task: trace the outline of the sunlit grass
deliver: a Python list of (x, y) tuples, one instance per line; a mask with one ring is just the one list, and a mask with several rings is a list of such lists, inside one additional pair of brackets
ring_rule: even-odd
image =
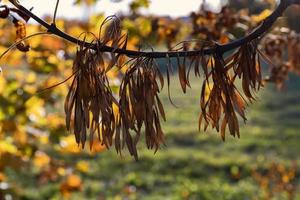
[[(174, 77), (171, 86), (171, 96), (178, 108), (174, 107), (168, 100), (166, 88), (161, 95), (165, 108), (168, 121), (162, 124), (166, 134), (166, 144), (156, 154), (146, 149), (144, 144), (139, 144), (140, 154), (138, 163), (126, 153), (120, 158), (112, 148), (110, 152), (104, 152), (89, 156), (77, 156), (58, 155), (54, 152), (49, 152), (54, 158), (59, 157), (63, 159), (70, 165), (75, 165), (79, 159), (89, 162), (89, 170), (80, 174), (83, 182), (83, 187), (81, 192), (72, 193), (72, 199), (97, 199), (102, 197), (106, 199), (226, 199), (251, 199), (262, 195), (260, 188), (251, 176), (253, 166), (264, 170), (271, 162), (276, 162), (290, 165), (293, 160), (297, 162), (299, 171), (300, 162), (299, 157), (300, 147), (299, 142), (300, 137), (299, 133), (300, 123), (298, 123), (300, 114), (300, 94), (294, 91), (299, 91), (300, 84), (293, 84), (287, 92), (278, 92), (270, 85), (257, 94), (260, 100), (251, 105), (248, 111), (248, 123), (241, 126), (241, 138), (232, 138), (227, 133), (226, 142), (222, 141), (218, 133), (210, 130), (206, 133), (198, 131), (199, 99), (201, 80), (191, 78), (192, 86), (186, 95), (182, 94), (178, 80)], [(60, 199), (59, 185), (51, 183), (40, 187), (38, 193), (34, 192), (36, 185), (34, 180), (24, 172), (13, 176), (28, 177), (28, 179), (22, 183), (26, 199)], [(233, 174), (234, 170), (239, 172), (239, 179), (234, 178)], [(300, 198), (300, 194), (298, 191), (296, 199)]]

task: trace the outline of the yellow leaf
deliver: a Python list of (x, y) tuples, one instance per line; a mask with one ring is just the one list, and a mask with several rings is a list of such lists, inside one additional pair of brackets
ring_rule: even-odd
[[(82, 33), (83, 31), (84, 33), (84, 29), (80, 28), (82, 27), (77, 26), (73, 26), (67, 29), (69, 30), (67, 32), (72, 35), (78, 35)], [(98, 27), (97, 29), (99, 29)]]
[(18, 152), (18, 151), (17, 147), (13, 144), (12, 143), (11, 141), (7, 140), (1, 141), (0, 139), (0, 154), (3, 153), (17, 154)]
[(37, 92), (37, 88), (36, 85), (25, 85), (23, 88), (24, 91), (30, 94), (33, 94)]
[(89, 171), (89, 163), (85, 161), (79, 161), (76, 165), (76, 169), (80, 171), (81, 172), (85, 173)]
[(267, 9), (265, 9), (265, 10), (260, 13), (261, 14), (251, 16), (252, 21), (256, 22), (256, 23), (260, 22), (269, 16), (272, 12), (271, 10)]
[(288, 175), (284, 175), (282, 178), (282, 181), (285, 183), (289, 183), (290, 181), (289, 176)]
[(31, 121), (38, 122), (40, 122), (43, 118), (44, 120), (45, 115), (44, 100), (41, 99), (37, 97), (32, 97), (25, 103), (26, 109), (26, 113), (29, 117)]
[(138, 18), (137, 18), (135, 22), (136, 22), (136, 26), (134, 27), (137, 27), (139, 29), (139, 33), (143, 36), (145, 37), (150, 34), (152, 30), (151, 21), (149, 19), (140, 17)]
[[(31, 38), (29, 43), (30, 43), (31, 48), (36, 48), (42, 43), (42, 39), (44, 39), (40, 36), (35, 37)], [(40, 31), (39, 27), (35, 25), (28, 25), (27, 23), (26, 28), (27, 35), (30, 35)], [(28, 51), (27, 53), (29, 53)]]
[(72, 135), (66, 137), (62, 137), (60, 141), (60, 145), (58, 149), (61, 153), (67, 153), (76, 154), (80, 152), (81, 151), (78, 145), (75, 140), (74, 136)]
[(14, 141), (19, 144), (24, 145), (27, 143), (28, 136), (25, 131), (23, 127), (22, 129), (18, 124), (17, 129), (18, 130), (14, 131), (13, 136)]
[(0, 171), (0, 183), (5, 181), (6, 180), (6, 176), (2, 173)]
[(72, 174), (70, 175), (69, 175), (65, 181), (61, 184), (60, 188), (62, 195), (66, 198), (68, 198), (69, 197), (71, 192), (73, 191), (80, 190), (82, 185), (82, 182), (80, 177), (76, 175)]
[(35, 83), (37, 79), (37, 77), (36, 73), (30, 72), (31, 73), (27, 73), (26, 76), (26, 82), (29, 83)]
[(43, 135), (38, 138), (40, 143), (43, 144), (48, 144), (49, 143), (49, 139), (48, 135), (44, 136), (46, 135)]
[(81, 186), (81, 178), (79, 176), (75, 175), (71, 174), (73, 175), (68, 176), (67, 179), (66, 184), (67, 182), (68, 186), (72, 187), (73, 188), (77, 188)]
[(66, 170), (62, 167), (60, 167), (57, 169), (57, 173), (61, 176), (65, 176), (66, 174)]
[(98, 140), (96, 140), (93, 142), (93, 146), (91, 151), (92, 155), (94, 153), (98, 153), (102, 152), (106, 150), (106, 148), (104, 144), (100, 144), (102, 143)]
[(46, 153), (41, 151), (37, 151), (35, 154), (33, 161), (34, 165), (39, 168), (42, 168), (48, 166), (51, 160), (51, 159)]
[(6, 81), (3, 76), (0, 76), (0, 94), (2, 94), (5, 88)]
[(56, 55), (50, 55), (47, 59), (48, 62), (52, 64), (57, 65), (59, 62), (59, 60)]
[(46, 120), (47, 118), (48, 124), (48, 126), (51, 128), (56, 128), (61, 126), (65, 126), (65, 119), (61, 116), (53, 114), (48, 114)]

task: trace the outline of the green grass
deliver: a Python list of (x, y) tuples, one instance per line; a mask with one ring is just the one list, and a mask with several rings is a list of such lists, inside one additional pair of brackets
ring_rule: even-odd
[[(171, 88), (171, 95), (178, 108), (173, 107), (168, 100), (166, 88), (162, 93), (161, 97), (164, 103), (168, 121), (162, 125), (166, 134), (166, 146), (161, 148), (156, 154), (146, 149), (142, 142), (139, 146), (141, 159), (137, 162), (127, 154), (122, 157), (118, 156), (113, 150), (92, 156), (81, 156), (63, 157), (71, 166), (79, 160), (87, 160), (90, 164), (90, 171), (81, 175), (83, 182), (83, 190), (72, 194), (72, 199), (143, 199), (147, 200), (166, 199), (174, 199), (235, 200), (248, 200), (261, 197), (262, 192), (251, 176), (251, 171), (254, 166), (264, 170), (272, 161), (289, 165), (295, 160), (297, 163), (299, 173), (300, 161), (299, 157), (300, 149), (300, 125), (299, 121), (300, 115), (300, 87), (299, 80), (292, 78), (289, 90), (282, 92), (276, 91), (272, 85), (265, 88), (258, 94), (258, 101), (251, 105), (247, 112), (248, 120), (247, 124), (241, 126), (241, 139), (233, 138), (227, 134), (226, 142), (222, 141), (219, 135), (214, 131), (198, 132), (199, 99), (201, 84), (201, 80), (191, 79), (192, 87), (185, 96), (182, 92), (176, 76), (172, 81)], [(17, 173), (12, 171), (10, 177), (15, 176), (25, 180), (19, 183), (22, 187), (23, 199), (61, 199), (57, 182), (38, 186), (33, 176), (26, 176), (26, 171)], [(232, 175), (232, 170), (238, 170), (241, 178), (235, 179)], [(299, 191), (294, 199), (300, 199)], [(61, 156), (52, 153), (54, 157)], [(37, 193), (35, 187), (40, 187)], [(278, 197), (279, 200), (285, 197)]]

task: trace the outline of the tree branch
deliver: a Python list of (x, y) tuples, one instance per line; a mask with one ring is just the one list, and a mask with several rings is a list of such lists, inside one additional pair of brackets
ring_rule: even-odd
[[(252, 32), (246, 36), (223, 45), (218, 45), (218, 52), (223, 53), (237, 48), (255, 39), (260, 37), (267, 31), (271, 28), (274, 23), (283, 13), (288, 7), (294, 4), (300, 4), (300, 0), (281, 0), (278, 6), (269, 17), (268, 17)], [(122, 49), (115, 49), (112, 47), (105, 45), (103, 45), (100, 50), (104, 52), (113, 52), (126, 55), (129, 57), (143, 57), (154, 58), (177, 57), (189, 57), (196, 56), (200, 54), (204, 55), (208, 55), (213, 54), (216, 50), (216, 48), (207, 48), (203, 50), (181, 51), (175, 51), (155, 52), (157, 51), (149, 52), (137, 51)], [(77, 39), (70, 35), (62, 31), (55, 26), (55, 24), (49, 24), (43, 20), (21, 5), (14, 3), (15, 6), (22, 12), (32, 18), (41, 25), (43, 26), (51, 33), (66, 40), (75, 44), (82, 44), (87, 47), (91, 47), (90, 43)], [(96, 48), (94, 45), (92, 48)]]

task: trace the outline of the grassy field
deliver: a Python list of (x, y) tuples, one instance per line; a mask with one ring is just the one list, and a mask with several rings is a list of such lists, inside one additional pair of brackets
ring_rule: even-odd
[[(166, 134), (166, 145), (154, 155), (152, 151), (145, 149), (144, 144), (140, 143), (140, 159), (137, 163), (127, 154), (120, 158), (114, 151), (101, 153), (94, 156), (81, 155), (73, 156), (67, 156), (63, 158), (71, 165), (80, 160), (88, 161), (90, 168), (88, 172), (80, 174), (83, 181), (83, 191), (72, 193), (71, 199), (141, 199), (149, 200), (166, 199), (172, 199), (237, 200), (243, 200), (262, 199), (264, 194), (262, 189), (252, 176), (252, 169), (266, 170), (270, 164), (274, 162), (288, 166), (295, 162), (300, 170), (300, 161), (299, 157), (300, 149), (300, 125), (299, 121), (300, 115), (300, 80), (296, 78), (291, 78), (288, 91), (279, 92), (271, 85), (265, 88), (259, 93), (258, 102), (250, 106), (247, 113), (248, 121), (246, 125), (241, 125), (241, 139), (233, 138), (228, 135), (224, 143), (215, 131), (198, 132), (199, 99), (201, 84), (201, 80), (192, 79), (192, 87), (185, 96), (182, 93), (176, 76), (171, 83), (171, 95), (178, 108), (174, 108), (169, 102), (165, 88), (161, 96), (164, 102), (168, 121), (162, 125)], [(23, 193), (23, 199), (60, 199), (59, 187), (57, 183), (41, 185), (37, 185), (34, 178), (27, 172), (21, 172), (14, 176), (20, 176)], [(280, 193), (274, 199), (287, 199), (286, 193)], [(298, 190), (294, 199), (300, 199), (300, 190)], [(50, 152), (54, 158), (64, 156), (55, 154)], [(295, 182), (299, 182), (299, 175)]]

